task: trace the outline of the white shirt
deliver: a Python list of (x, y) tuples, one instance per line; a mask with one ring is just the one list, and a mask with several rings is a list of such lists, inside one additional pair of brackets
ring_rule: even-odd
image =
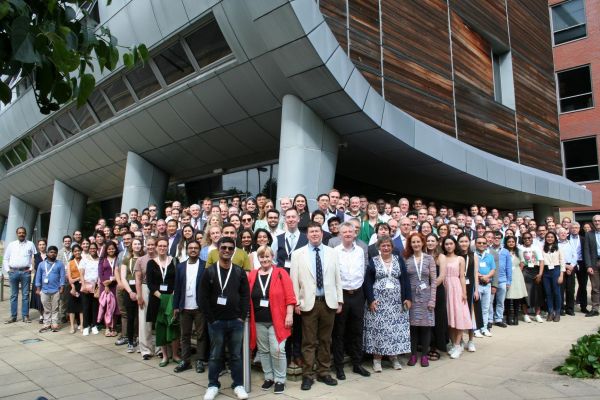
[(79, 268), (85, 271), (84, 273), (85, 277), (85, 282), (91, 283), (95, 283), (98, 279), (98, 275), (99, 259), (94, 260), (90, 257), (88, 258), (82, 258)]
[(193, 310), (198, 309), (196, 298), (196, 281), (198, 272), (199, 264), (198, 259), (194, 264), (188, 263), (186, 265), (186, 294), (184, 306), (184, 309), (189, 310)]
[(21, 268), (28, 267), (31, 269), (33, 255), (37, 253), (37, 251), (33, 242), (25, 240), (22, 242), (16, 240), (10, 243), (9, 243), (4, 253), (3, 262), (3, 268), (4, 272), (8, 272), (12, 268)]
[(338, 262), (340, 267), (340, 276), (343, 290), (354, 290), (360, 288), (363, 284), (365, 272), (364, 257), (364, 253), (363, 249), (355, 244), (348, 251), (342, 243), (334, 248), (334, 250), (338, 258)]
[(386, 223), (392, 218), (391, 216), (384, 213), (382, 214), (378, 214), (378, 216), (379, 220), (385, 223)]

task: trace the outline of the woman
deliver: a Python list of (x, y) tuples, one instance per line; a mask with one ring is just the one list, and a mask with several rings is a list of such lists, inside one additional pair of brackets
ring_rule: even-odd
[[(311, 221), (315, 222), (319, 224), (323, 227), (325, 227), (326, 226), (325, 221), (325, 214), (320, 210), (314, 210), (311, 216)], [(323, 235), (322, 241), (324, 245), (327, 245), (329, 241), (332, 236), (329, 232), (323, 229), (322, 231)]]
[(80, 245), (82, 250), (81, 254), (82, 260), (85, 260), (90, 258), (89, 249), (90, 243), (89, 239), (85, 238), (83, 238)]
[[(74, 334), (78, 328), (80, 330), (83, 323), (83, 315), (81, 301), (81, 292), (82, 280), (81, 278), (80, 267), (82, 259), (82, 248), (78, 245), (74, 245), (72, 248), (72, 258), (69, 262), (66, 269), (70, 290), (67, 305), (67, 312), (69, 316), (70, 324), (71, 328), (69, 333)], [(76, 330), (75, 321), (76, 314), (79, 314), (79, 326)]]
[(520, 260), (519, 249), (517, 245), (516, 238), (512, 236), (506, 235), (504, 242), (504, 248), (501, 252), (507, 253), (510, 258), (510, 264), (512, 268), (512, 284), (507, 289), (506, 300), (507, 298), (507, 325), (518, 325), (518, 320), (519, 306), (527, 296), (527, 291), (523, 275), (520, 264)]
[[(122, 286), (127, 293), (127, 295), (124, 299), (128, 318), (127, 329), (127, 335), (128, 341), (127, 352), (132, 354), (135, 350), (134, 332), (135, 326), (135, 319), (137, 318), (138, 310), (137, 295), (136, 291), (134, 267), (138, 258), (144, 255), (142, 241), (138, 238), (134, 238), (131, 243), (131, 253), (124, 257), (120, 270)], [(191, 227), (189, 224), (185, 227)]]
[(548, 313), (546, 321), (551, 321), (560, 322), (560, 313), (562, 305), (561, 285), (562, 285), (565, 268), (565, 258), (562, 251), (558, 246), (558, 239), (555, 233), (551, 231), (545, 235), (545, 240), (543, 248), (543, 258), (544, 264), (543, 281), (543, 285), (546, 297), (546, 304)]
[(362, 242), (368, 243), (371, 237), (375, 232), (376, 225), (380, 222), (379, 219), (379, 215), (376, 203), (369, 202), (367, 206), (367, 211), (363, 219), (358, 237), (358, 239), (364, 241)]
[(261, 265), (258, 256), (257, 249), (265, 245), (271, 247), (273, 240), (271, 235), (266, 229), (258, 228), (254, 233), (253, 241), (252, 246), (253, 251), (249, 254), (250, 263), (253, 270), (260, 268)]
[(437, 233), (440, 240), (441, 243), (443, 239), (448, 236), (449, 232), (449, 228), (447, 224), (443, 223), (445, 224), (441, 224), (437, 229)]
[(179, 339), (179, 327), (172, 318), (173, 312), (173, 294), (176, 268), (174, 259), (168, 255), (168, 239), (162, 238), (157, 240), (157, 257), (149, 261), (147, 265), (147, 285), (150, 293), (146, 318), (147, 322), (151, 322), (155, 323), (156, 346), (160, 346), (162, 350), (162, 360), (159, 364), (160, 367), (164, 367), (169, 364), (168, 347), (171, 344), (172, 352), (172, 359), (177, 364), (182, 361), (178, 358)]
[(194, 230), (192, 226), (188, 224), (183, 226), (181, 232), (182, 230), (182, 238), (177, 245), (176, 254), (177, 263), (186, 262), (188, 258), (186, 251), (187, 245), (190, 241), (194, 240)]
[(592, 224), (589, 222), (585, 222), (582, 226), (582, 227), (584, 234), (593, 230)]
[(450, 358), (455, 359), (459, 358), (463, 350), (461, 342), (463, 331), (473, 328), (467, 303), (467, 291), (465, 279), (465, 260), (456, 254), (457, 248), (457, 242), (453, 237), (449, 236), (443, 239), (441, 243), (444, 253), (440, 255), (440, 264), (444, 266), (446, 271), (446, 276), (444, 284), (446, 291), (446, 302), (447, 306), (448, 322), (450, 329), (450, 336), (453, 346), (450, 352)]
[(267, 245), (261, 245), (256, 252), (260, 263), (259, 268), (251, 271), (249, 277), (249, 284), (251, 296), (250, 303), (250, 345), (251, 349), (258, 347), (258, 354), (264, 374), (263, 390), (269, 390), (273, 385), (275, 394), (283, 393), (285, 385), (287, 366), (285, 347), (286, 339), (290, 336), (293, 322), (293, 311), (296, 300), (291, 280), (287, 272), (282, 268), (276, 267), (273, 263), (273, 250)]
[(364, 317), (364, 325), (363, 346), (365, 352), (373, 355), (373, 368), (375, 372), (382, 372), (381, 360), (383, 356), (389, 356), (395, 370), (403, 369), (397, 355), (410, 352), (410, 328), (408, 312), (411, 306), (412, 298), (411, 286), (403, 259), (392, 254), (393, 243), (389, 235), (378, 239), (376, 246), (379, 250), (379, 255), (371, 259), (366, 271), (364, 286), (368, 307)]
[(239, 216), (240, 215), (234, 214), (229, 217), (229, 221), (235, 228), (237, 232), (240, 228), (241, 224), (241, 220)]
[(431, 223), (427, 221), (423, 221), (419, 227), (419, 232), (424, 236), (422, 237), (426, 237), (434, 232), (433, 229), (433, 227)]
[(483, 315), (480, 301), (478, 288), (479, 284), (479, 263), (477, 258), (471, 250), (469, 236), (465, 234), (461, 234), (458, 238), (458, 253), (465, 259), (465, 279), (467, 294), (467, 302), (472, 322), (471, 327), (468, 332), (469, 340), (467, 344), (467, 350), (470, 352), (475, 352), (476, 348), (473, 340), (474, 336), (474, 330), (483, 328)]
[(523, 245), (520, 250), (520, 264), (524, 277), (527, 293), (527, 304), (523, 304), (524, 322), (531, 323), (532, 321), (528, 314), (528, 307), (535, 309), (535, 320), (539, 323), (543, 322), (541, 315), (541, 307), (544, 301), (542, 284), (543, 264), (543, 256), (541, 250), (535, 245), (533, 245), (533, 237), (531, 232), (527, 232), (522, 235)]
[(306, 197), (302, 194), (297, 194), (293, 200), (293, 208), (298, 212), (299, 218), (298, 228), (302, 233), (306, 234), (308, 225), (310, 221), (310, 213), (308, 207), (308, 202)]
[(80, 268), (82, 285), (81, 290), (81, 297), (83, 316), (83, 336), (89, 336), (90, 330), (94, 334), (98, 334), (97, 322), (98, 300), (95, 295), (98, 288), (98, 271), (99, 267), (98, 246), (94, 243), (90, 243), (89, 248), (89, 258), (83, 258), (80, 264)]
[(440, 359), (440, 354), (438, 350), (444, 351), (449, 341), (448, 332), (448, 324), (446, 304), (446, 295), (445, 288), (443, 284), (446, 276), (445, 267), (440, 266), (439, 257), (441, 250), (437, 236), (434, 234), (429, 234), (426, 238), (426, 253), (434, 258), (436, 265), (436, 286), (435, 321), (431, 349), (428, 355), (430, 361), (435, 361)]
[(43, 325), (43, 314), (44, 312), (40, 294), (37, 294), (34, 286), (35, 278), (38, 272), (38, 268), (39, 264), (45, 260), (47, 256), (46, 251), (47, 246), (47, 242), (44, 238), (37, 241), (37, 252), (34, 256), (34, 278), (32, 282), (32, 288), (30, 291), (30, 308), (38, 310), (40, 315), (39, 319), (39, 323)]
[(205, 264), (208, 258), (208, 254), (214, 249), (216, 249), (216, 244), (221, 236), (222, 230), (220, 226), (214, 226), (208, 228), (206, 233), (201, 243), (202, 247), (199, 256), (200, 260), (202, 260)]
[(429, 361), (428, 356), (431, 339), (431, 327), (433, 327), (435, 322), (435, 317), (434, 312), (436, 300), (436, 265), (433, 257), (423, 252), (425, 248), (425, 242), (424, 237), (419, 233), (411, 233), (407, 239), (408, 245), (404, 252), (404, 257), (413, 295), (412, 306), (409, 313), (410, 319), (411, 356), (407, 365), (414, 366), (417, 362), (417, 350), (420, 342), (422, 353), (420, 361), (422, 367), (429, 367)]
[(243, 208), (243, 212), (246, 212), (251, 214), (255, 221), (258, 214), (258, 207), (256, 201), (253, 197), (248, 197), (245, 201), (245, 211)]
[(239, 232), (238, 237), (236, 243), (238, 248), (239, 248), (245, 251), (249, 254), (252, 252), (253, 233), (252, 230), (248, 229), (241, 229), (243, 230)]
[(268, 225), (266, 217), (267, 213), (271, 210), (274, 209), (274, 204), (272, 200), (268, 199), (267, 199), (262, 209), (260, 209), (256, 220), (254, 224), (254, 228), (255, 232), (256, 230), (261, 228), (266, 229), (268, 229)]
[[(99, 283), (100, 291), (106, 292), (106, 296), (112, 295), (116, 305), (116, 293), (117, 281), (115, 275), (116, 263), (118, 250), (116, 245), (113, 241), (108, 241), (105, 247), (106, 257), (100, 259), (99, 268)], [(115, 326), (115, 317), (119, 314), (118, 307), (114, 307), (114, 311), (102, 313), (98, 316), (98, 322), (104, 321), (106, 328), (105, 337), (114, 337), (118, 335), (114, 328)]]
[(199, 243), (202, 243), (203, 241), (204, 235), (202, 231), (196, 231), (194, 235), (195, 240)]

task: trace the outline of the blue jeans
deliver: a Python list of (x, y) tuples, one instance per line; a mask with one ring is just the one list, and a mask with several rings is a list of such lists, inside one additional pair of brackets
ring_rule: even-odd
[(555, 266), (554, 269), (550, 270), (545, 267), (542, 279), (543, 284), (546, 297), (546, 301), (549, 314), (559, 314), (561, 309), (562, 303), (562, 299), (561, 294), (560, 287), (558, 283), (558, 279), (560, 275), (560, 266)]
[(489, 321), (490, 314), (489, 309), (490, 311), (491, 291), (491, 284), (484, 285), (486, 286), (480, 285), (478, 286), (482, 310), (483, 324), (482, 331), (487, 331), (487, 325)]
[(217, 320), (208, 325), (210, 341), (210, 356), (208, 365), (209, 369), (208, 374), (209, 381), (208, 386), (220, 387), (219, 376), (224, 366), (223, 361), (224, 350), (226, 344), (229, 351), (229, 364), (231, 371), (232, 381), (233, 379), (232, 387), (243, 386), (242, 346), (243, 336), (243, 321), (236, 319), (231, 320)]
[(19, 284), (21, 286), (22, 306), (22, 317), (29, 317), (29, 295), (31, 283), (31, 271), (9, 271), (9, 279), (11, 291), (10, 301), (11, 303), (11, 318), (17, 318)]
[(503, 322), (504, 306), (507, 291), (506, 286), (506, 282), (498, 283), (495, 296), (496, 300), (496, 306), (494, 316), (494, 322)]

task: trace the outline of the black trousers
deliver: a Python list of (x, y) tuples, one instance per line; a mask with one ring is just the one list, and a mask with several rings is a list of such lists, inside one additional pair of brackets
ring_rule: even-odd
[(365, 303), (365, 299), (362, 287), (352, 292), (344, 290), (344, 302), (341, 314), (336, 314), (333, 331), (333, 338), (332, 347), (334, 359), (334, 363), (336, 367), (343, 367), (344, 354), (345, 352), (351, 357), (353, 366), (361, 363), (363, 354), (362, 350), (363, 346), (363, 334)]
[(410, 325), (411, 349), (411, 354), (416, 356), (419, 343), (420, 343), (422, 347), (421, 351), (422, 355), (427, 355), (429, 352), (431, 340), (431, 332), (432, 328), (428, 326), (414, 326)]
[(293, 316), (293, 320), (292, 335), (287, 339), (285, 347), (287, 357), (292, 360), (302, 357), (302, 317), (294, 312)]
[(183, 309), (180, 313), (181, 345), (181, 357), (185, 362), (190, 362), (191, 358), (191, 337), (195, 330), (197, 337), (196, 348), (197, 354), (197, 358), (202, 361), (207, 360), (206, 351), (205, 353), (207, 338), (204, 314), (199, 310), (189, 310)]
[(123, 300), (126, 309), (127, 317), (127, 328), (126, 332), (129, 344), (134, 345), (134, 332), (137, 332), (135, 322), (138, 317), (138, 305), (137, 301), (132, 301), (129, 295), (125, 290), (125, 297), (124, 295)]
[(564, 304), (564, 311), (574, 311), (575, 305), (575, 283), (577, 279), (576, 272), (574, 268), (570, 276), (565, 272), (563, 275), (563, 282), (561, 286), (561, 294)]
[(83, 328), (90, 328), (97, 325), (97, 315), (99, 306), (98, 299), (95, 298), (93, 293), (81, 293), (81, 297), (83, 314)]
[(584, 263), (581, 259), (578, 263), (578, 267), (576, 275), (578, 284), (576, 299), (577, 303), (579, 303), (581, 308), (583, 309), (587, 308), (588, 302), (587, 290), (588, 278), (587, 268), (585, 267)]

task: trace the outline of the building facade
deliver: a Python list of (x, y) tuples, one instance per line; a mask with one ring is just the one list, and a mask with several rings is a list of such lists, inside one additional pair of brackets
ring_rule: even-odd
[(588, 207), (575, 207), (560, 209), (566, 214), (573, 214), (578, 221), (591, 221), (591, 216), (600, 211), (600, 177), (598, 165), (598, 156), (600, 129), (600, 110), (594, 106), (600, 95), (600, 3), (593, 0), (569, 0), (567, 1), (549, 1), (550, 13), (552, 21), (552, 35), (557, 85), (557, 92), (561, 138), (564, 157), (564, 173), (568, 179), (585, 185), (592, 193), (592, 204)]
[(99, 1), (98, 17), (123, 44), (145, 43), (151, 50), (151, 61), (140, 67), (96, 75), (98, 86), (84, 107), (68, 106), (48, 117), (37, 112), (32, 92), (24, 81), (17, 83), (15, 101), (0, 111), (0, 214), (6, 216), (7, 240), (19, 224), (48, 235), (50, 245), (80, 224), (89, 204), (114, 205), (117, 210), (163, 203), (168, 184), (177, 184), (192, 202), (202, 197), (235, 192), (252, 193), (266, 189), (275, 198), (303, 193), (312, 201), (335, 184), (345, 190), (361, 191), (368, 187), (385, 192), (426, 197), (460, 204), (475, 202), (508, 209), (529, 208), (547, 216), (556, 207), (591, 205), (591, 192), (563, 177), (549, 18), (545, 1), (511, 0), (484, 2), (465, 0), (382, 1), (334, 0), (208, 1), (114, 0), (109, 7)]

